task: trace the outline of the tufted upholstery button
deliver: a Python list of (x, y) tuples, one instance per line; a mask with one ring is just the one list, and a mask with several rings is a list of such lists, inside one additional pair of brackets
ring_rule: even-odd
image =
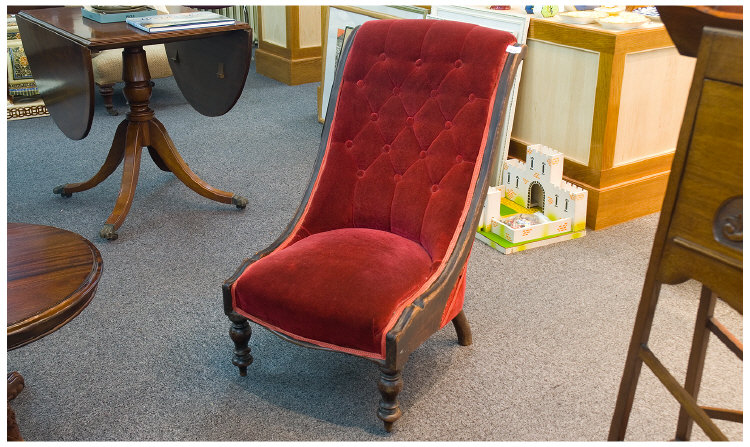
[(395, 182), (399, 182), (401, 179), (401, 175), (399, 174), (395, 174), (394, 176), (394, 180)]
[(437, 89), (433, 89), (430, 93), (430, 96), (433, 97), (437, 97), (439, 92), (438, 91)]
[(469, 94), (468, 99), (471, 103), (472, 102), (476, 99), (476, 97), (472, 92), (471, 94)]
[(387, 58), (386, 57), (385, 53), (381, 53), (379, 56), (379, 58), (382, 62), (383, 61)]
[(353, 146), (353, 141), (351, 140), (347, 140), (345, 143), (346, 148), (352, 148)]
[(406, 122), (406, 123), (408, 126), (412, 126), (414, 122), (414, 118), (412, 117), (407, 117)]
[(401, 91), (399, 87), (394, 87), (392, 91), (393, 94), (395, 95), (399, 95)]
[(431, 191), (434, 193), (438, 191), (439, 190), (439, 186), (436, 184), (434, 184), (433, 186), (432, 184)]
[(356, 176), (360, 178), (364, 176), (364, 172), (363, 170), (359, 170), (356, 172)]
[(463, 157), (460, 155), (458, 155), (455, 160), (456, 160), (456, 163), (461, 163), (463, 161)]
[(391, 150), (391, 146), (389, 144), (385, 144), (383, 147), (383, 151), (386, 153), (387, 153)]
[(418, 67), (422, 65), (423, 61), (421, 58), (415, 61), (415, 65)]
[(445, 129), (451, 129), (452, 127), (452, 122), (450, 121), (446, 121), (444, 125)]
[(378, 118), (378, 114), (376, 113), (371, 113), (370, 117), (372, 121), (376, 121)]
[(459, 59), (455, 61), (454, 65), (456, 68), (460, 68), (463, 64), (462, 60), (460, 59)]
[(356, 83), (357, 87), (362, 88), (364, 85), (364, 81), (362, 80), (358, 80)]
[(423, 159), (426, 157), (427, 153), (426, 151), (422, 151), (419, 153), (419, 157)]

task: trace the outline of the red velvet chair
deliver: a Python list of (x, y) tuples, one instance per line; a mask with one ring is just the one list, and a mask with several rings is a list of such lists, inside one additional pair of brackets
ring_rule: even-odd
[(343, 51), (333, 87), (316, 167), (302, 203), (285, 232), (269, 247), (246, 260), (223, 286), (225, 311), (232, 323), (230, 334), (235, 344), (233, 362), (244, 376), (252, 360), (248, 343), (251, 333), (248, 318), (283, 338), (308, 347), (338, 351), (370, 359), (379, 365), (381, 401), (377, 414), (389, 432), (401, 413), (396, 396), (402, 388), (401, 371), (411, 352), (451, 320), (463, 346), (471, 343), (471, 332), (463, 308), (466, 265), (488, 186), (488, 175), (495, 160), (510, 88), (525, 50), (509, 33), (460, 22), (429, 20), (377, 20), (366, 22), (353, 33)]

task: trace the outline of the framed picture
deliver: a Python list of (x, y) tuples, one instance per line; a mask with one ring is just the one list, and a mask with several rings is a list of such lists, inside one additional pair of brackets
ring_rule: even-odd
[(360, 25), (369, 20), (390, 19), (424, 19), (427, 15), (427, 9), (413, 6), (385, 6), (377, 5), (362, 7), (338, 6), (324, 7), (324, 29), (322, 52), (322, 69), (321, 84), (318, 88), (318, 120), (322, 123), (325, 119), (329, 99), (340, 54), (346, 41), (355, 27)]
[[(497, 29), (509, 32), (515, 36), (518, 43), (525, 44), (527, 37), (530, 19), (528, 14), (524, 11), (502, 10), (491, 10), (487, 8), (464, 6), (434, 6), (431, 15), (427, 18), (459, 21), (476, 24), (490, 28)], [(516, 104), (516, 100), (523, 67), (522, 62), (518, 69), (509, 97), (508, 108), (502, 128), (504, 140), (499, 142), (502, 146), (498, 152), (499, 161), (496, 165), (495, 171), (490, 173), (491, 186), (496, 186), (500, 184), (503, 162), (507, 157)]]
[(365, 10), (394, 16), (398, 18), (407, 19), (422, 19), (426, 18), (429, 12), (428, 9), (419, 6), (399, 5), (367, 5), (359, 7)]
[(481, 7), (463, 6), (439, 6), (434, 6), (430, 18), (460, 21), (479, 25), (509, 32), (515, 36), (519, 44), (520, 43), (525, 45), (530, 21), (528, 14), (522, 11), (504, 10), (493, 10)]

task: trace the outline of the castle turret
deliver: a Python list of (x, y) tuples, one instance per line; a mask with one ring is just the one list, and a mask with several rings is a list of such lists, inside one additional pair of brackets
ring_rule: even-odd
[(538, 181), (544, 178), (550, 183), (555, 184), (559, 184), (562, 180), (563, 163), (564, 157), (562, 153), (540, 144), (527, 146), (526, 167)]

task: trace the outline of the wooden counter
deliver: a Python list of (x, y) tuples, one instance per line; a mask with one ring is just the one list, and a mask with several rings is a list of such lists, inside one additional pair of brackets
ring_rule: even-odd
[(694, 59), (679, 55), (663, 25), (651, 23), (633, 31), (606, 31), (598, 25), (567, 25), (557, 18), (545, 19), (535, 18), (531, 20), (527, 43), (529, 50), (520, 84), (510, 150), (511, 156), (524, 160), (527, 144), (543, 144), (565, 153), (564, 179), (588, 190), (587, 225), (596, 230), (658, 211), (661, 207), (695, 64)]

